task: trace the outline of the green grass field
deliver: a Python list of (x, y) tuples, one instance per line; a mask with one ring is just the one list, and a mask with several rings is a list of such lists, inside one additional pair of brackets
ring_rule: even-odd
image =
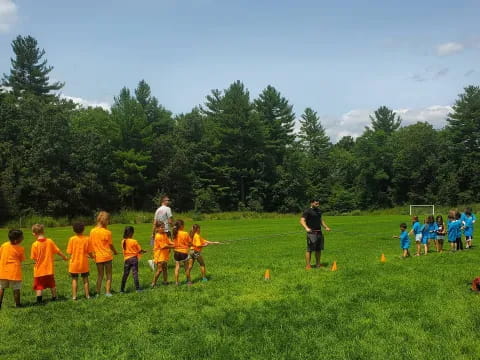
[[(399, 241), (390, 237), (398, 234), (399, 222), (409, 222), (409, 216), (331, 217), (324, 219), (333, 231), (326, 235), (326, 249), (322, 256), (323, 268), (306, 271), (304, 267), (305, 237), (296, 217), (277, 219), (221, 220), (200, 222), (203, 236), (212, 241), (227, 241), (225, 245), (207, 247), (204, 253), (210, 280), (206, 283), (199, 282), (200, 276), (197, 264), (192, 271), (194, 286), (165, 286), (139, 293), (134, 292), (132, 278), (128, 280), (127, 294), (116, 294), (111, 298), (84, 300), (82, 290), (77, 302), (70, 301), (70, 283), (65, 262), (56, 262), (56, 277), (60, 301), (33, 307), (32, 265), (25, 265), (22, 298), (25, 308), (14, 309), (12, 291), (7, 289), (1, 314), (0, 359), (294, 359), (479, 359), (480, 350), (476, 343), (480, 326), (479, 308), (480, 297), (469, 290), (471, 280), (480, 274), (479, 264), (480, 244), (475, 249), (454, 253), (432, 253), (427, 256), (400, 259)], [(71, 228), (47, 229), (47, 235), (65, 250)], [(145, 255), (140, 262), (140, 284), (147, 289), (152, 277)], [(119, 256), (114, 261), (113, 289), (119, 291), (123, 259)], [(136, 225), (135, 237), (147, 248), (150, 225)], [(115, 244), (119, 250), (123, 225), (110, 226), (113, 232)], [(27, 230), (24, 244), (28, 255), (33, 238)], [(91, 289), (96, 279), (96, 270), (91, 263)], [(263, 277), (266, 268), (271, 270), (271, 281), (265, 281)], [(333, 261), (337, 261), (338, 272), (329, 271)], [(0, 239), (7, 239), (6, 230), (0, 230)], [(383, 252), (388, 261), (382, 264), (379, 259)], [(173, 280), (173, 267), (170, 263), (169, 278)]]

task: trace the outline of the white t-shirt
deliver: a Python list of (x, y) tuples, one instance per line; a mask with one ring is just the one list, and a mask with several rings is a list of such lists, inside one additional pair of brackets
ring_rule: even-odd
[(154, 220), (156, 222), (163, 222), (165, 225), (165, 231), (170, 231), (169, 225), (169, 220), (172, 216), (172, 212), (170, 207), (163, 205), (157, 209), (155, 213)]

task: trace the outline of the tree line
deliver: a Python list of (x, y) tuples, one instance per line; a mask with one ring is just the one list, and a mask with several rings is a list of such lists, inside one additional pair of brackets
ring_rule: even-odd
[(206, 97), (203, 105), (194, 107), (190, 112), (175, 115), (160, 103), (145, 80), (141, 80), (135, 89), (122, 88), (109, 111), (96, 107), (84, 108), (55, 94), (65, 84), (50, 81), (49, 74), (53, 68), (47, 64), (44, 52), (32, 36), (18, 36), (12, 43), (11, 70), (3, 76), (0, 96), (0, 221), (28, 214), (59, 216), (89, 215), (98, 208), (113, 211), (124, 208), (149, 210), (163, 193), (168, 193), (174, 201), (173, 206), (178, 211), (194, 210), (200, 212), (231, 211), (237, 210), (297, 212), (304, 208), (310, 198), (318, 197), (327, 211), (344, 212), (359, 209), (385, 207), (410, 203), (429, 203), (454, 204), (480, 201), (480, 182), (477, 175), (480, 169), (480, 87), (468, 85), (456, 101), (443, 129), (438, 130), (426, 121), (401, 127), (401, 118), (386, 106), (379, 107), (370, 117), (370, 124), (357, 139), (347, 136), (332, 145), (316, 111), (307, 107), (299, 118), (300, 129), (295, 133), (296, 115), (290, 102), (274, 86), (268, 86), (254, 99), (241, 81), (236, 81), (223, 90), (213, 90)]

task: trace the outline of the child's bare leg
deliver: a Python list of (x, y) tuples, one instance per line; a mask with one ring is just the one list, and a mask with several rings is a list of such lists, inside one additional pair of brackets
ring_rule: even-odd
[(174, 273), (175, 283), (178, 284), (179, 282), (179, 274), (180, 262), (176, 261), (175, 264), (175, 268)]
[(205, 263), (203, 258), (204, 257), (200, 255), (197, 260), (200, 266), (201, 275), (203, 279), (206, 279), (206, 268)]
[(416, 250), (416, 255), (420, 255), (420, 253), (421, 245), (419, 241), (417, 241), (416, 244), (416, 248), (417, 252)]
[(184, 267), (186, 276), (187, 282), (191, 282), (190, 273), (190, 263), (189, 261), (184, 263)]
[(161, 263), (157, 263), (157, 268), (155, 273), (154, 274), (152, 282), (152, 286), (155, 286), (161, 273), (163, 272), (163, 264)]
[(97, 267), (98, 275), (96, 285), (96, 292), (98, 296), (101, 292), (101, 288), (103, 280), (105, 268), (104, 270), (104, 264), (102, 263), (96, 263)]
[(106, 290), (106, 294), (110, 294), (111, 293), (112, 275), (112, 263), (111, 261), (105, 264), (106, 278), (106, 284), (105, 288)]
[(89, 279), (88, 277), (84, 277), (83, 279), (83, 283), (85, 296), (87, 299), (90, 298), (89, 289)]
[(306, 266), (307, 268), (311, 266), (311, 252), (307, 251), (306, 250), (305, 256)]
[(72, 278), (72, 299), (76, 300), (77, 298), (78, 279), (79, 278)]
[(57, 296), (57, 289), (55, 288), (51, 288), (51, 290), (52, 300), (56, 300)]
[(439, 252), (443, 252), (443, 240), (438, 240), (438, 250)]
[(428, 252), (428, 243), (426, 244), (424, 244), (424, 254), (426, 255)]
[[(21, 306), (20, 305), (20, 289), (15, 289), (14, 291), (13, 289), (14, 300), (17, 307)], [(1, 305), (1, 301), (0, 299), (0, 303)], [(3, 295), (2, 296), (3, 298)]]
[(163, 281), (164, 283), (168, 283), (168, 266), (167, 262), (163, 262), (162, 265)]

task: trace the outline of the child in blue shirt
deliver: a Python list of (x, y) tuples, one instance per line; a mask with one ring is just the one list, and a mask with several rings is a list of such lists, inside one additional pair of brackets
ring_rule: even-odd
[(431, 215), (427, 217), (426, 223), (428, 234), (428, 241), (429, 243), (433, 241), (437, 252), (439, 252), (438, 242), (437, 241), (437, 233), (438, 227), (434, 219), (433, 215)]
[(428, 251), (429, 241), (429, 235), (430, 237), (429, 231), (429, 227), (428, 220), (426, 217), (424, 220), (424, 223), (421, 228), (422, 235), (421, 242), (424, 248), (424, 255), (427, 255)]
[(455, 211), (451, 210), (448, 215), (448, 243), (449, 241), (451, 251), (456, 251), (456, 244), (457, 234), (460, 226), (460, 222), (456, 220)]
[(467, 249), (472, 247), (473, 233), (473, 227), (476, 220), (475, 216), (472, 212), (472, 208), (466, 208), (464, 213), (461, 214), (461, 221), (464, 228), (464, 232), (466, 243), (466, 247)]
[(400, 239), (400, 245), (403, 252), (402, 254), (402, 258), (406, 258), (410, 256), (409, 250), (410, 244), (410, 239), (407, 231), (407, 226), (405, 223), (401, 223), (400, 226), (400, 236), (393, 236), (393, 238), (397, 238)]
[(456, 247), (457, 251), (459, 250), (463, 250), (462, 234), (463, 226), (461, 219), (461, 214), (457, 211), (455, 211), (455, 221), (458, 223), (456, 241)]
[(443, 245), (446, 233), (446, 227), (444, 223), (443, 218), (440, 214), (436, 218), (436, 222), (437, 228), (436, 233), (438, 248), (439, 252), (443, 252)]
[(408, 234), (409, 235), (410, 235), (414, 234), (415, 238), (416, 246), (416, 251), (417, 249), (415, 256), (419, 256), (420, 254), (421, 245), (422, 237), (422, 226), (418, 220), (418, 216), (413, 216), (412, 221), (412, 228)]

